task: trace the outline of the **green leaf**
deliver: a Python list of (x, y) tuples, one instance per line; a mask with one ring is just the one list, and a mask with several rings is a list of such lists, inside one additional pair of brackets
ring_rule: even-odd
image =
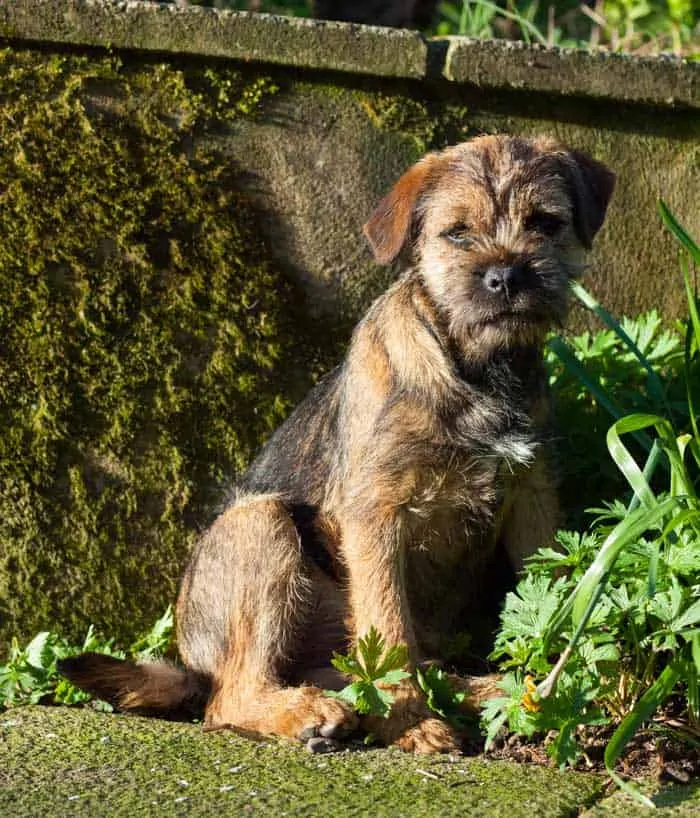
[(358, 640), (358, 653), (367, 678), (374, 679), (377, 677), (378, 663), (384, 651), (385, 644), (383, 638), (373, 625), (366, 635)]
[(459, 709), (466, 696), (463, 691), (455, 692), (450, 681), (447, 673), (441, 669), (430, 665), (424, 671), (420, 668), (416, 668), (416, 679), (419, 687), (425, 695), (428, 707), (443, 718), (457, 724), (463, 720), (464, 716)]
[(659, 416), (647, 414), (633, 414), (625, 417), (614, 423), (607, 432), (607, 443), (611, 456), (626, 478), (636, 495), (643, 504), (650, 508), (656, 505), (656, 499), (642, 471), (621, 440), (620, 435), (624, 433), (633, 432), (648, 428), (664, 422)]
[(574, 732), (578, 725), (578, 720), (574, 718), (568, 719), (561, 724), (557, 733), (546, 747), (548, 753), (558, 767), (562, 768), (568, 765), (573, 766), (582, 754), (582, 750), (580, 745), (574, 736)]
[(404, 670), (392, 670), (386, 672), (380, 677), (381, 683), (385, 685), (394, 686), (406, 679), (411, 677), (411, 673)]
[(354, 675), (364, 677), (365, 673), (363, 666), (360, 663), (353, 655), (345, 655), (334, 653), (331, 659), (331, 664), (339, 671), (348, 675)]
[(679, 616), (673, 620), (670, 626), (671, 630), (678, 631), (700, 623), (700, 599), (699, 599)]
[(658, 205), (661, 217), (664, 224), (670, 231), (684, 248), (688, 251), (696, 264), (700, 265), (700, 248), (680, 224), (671, 212), (663, 199), (659, 199)]
[(154, 624), (150, 631), (131, 645), (130, 650), (131, 654), (142, 660), (162, 655), (166, 652), (170, 644), (174, 630), (174, 617), (172, 607), (173, 606), (169, 605), (163, 615)]
[(385, 640), (373, 626), (364, 636), (359, 639), (356, 651), (348, 655), (333, 654), (331, 661), (332, 665), (341, 672), (356, 678), (354, 682), (339, 692), (325, 691), (326, 695), (335, 698), (340, 698), (352, 705), (361, 715), (370, 713), (384, 716), (388, 715), (394, 699), (390, 692), (386, 689), (394, 686), (409, 678), (411, 674), (403, 668), (408, 663), (408, 650), (406, 646), (393, 646), (385, 650)]
[(676, 498), (669, 498), (657, 504), (654, 497), (654, 505), (651, 509), (639, 508), (634, 511), (624, 520), (619, 523), (607, 537), (594, 561), (582, 578), (570, 601), (557, 613), (560, 620), (563, 613), (570, 609), (572, 621), (575, 625), (580, 623), (593, 594), (612, 568), (620, 552), (631, 543), (638, 539), (644, 532), (657, 526), (663, 518), (677, 508), (678, 504)]
[(51, 634), (47, 631), (43, 631), (36, 635), (27, 646), (25, 650), (26, 661), (35, 668), (40, 669), (45, 669), (47, 657), (46, 655), (48, 642)]
[(375, 673), (376, 677), (380, 678), (392, 671), (404, 668), (409, 662), (408, 646), (404, 645), (397, 645), (389, 648), (385, 651), (383, 658), (376, 668)]
[(649, 383), (652, 393), (658, 402), (663, 405), (670, 414), (670, 409), (667, 403), (665, 393), (658, 376), (648, 360), (622, 325), (618, 322), (592, 297), (578, 281), (572, 280), (570, 284), (572, 291), (585, 305), (599, 316), (616, 334), (627, 346), (645, 370), (649, 379)]

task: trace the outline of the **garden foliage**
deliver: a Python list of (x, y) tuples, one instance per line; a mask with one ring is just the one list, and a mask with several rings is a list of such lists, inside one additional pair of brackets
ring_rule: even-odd
[[(173, 633), (173, 613), (170, 605), (161, 618), (157, 620), (149, 632), (135, 641), (127, 652), (115, 647), (115, 638), (104, 639), (90, 626), (82, 643), (78, 645), (53, 632), (43, 631), (36, 635), (25, 648), (20, 648), (17, 640), (13, 639), (8, 660), (5, 665), (0, 665), (0, 711), (8, 707), (27, 704), (47, 703), (72, 705), (83, 704), (91, 700), (91, 695), (79, 689), (65, 678), (58, 675), (57, 665), (60, 660), (84, 652), (97, 652), (120, 658), (143, 660), (159, 657), (168, 651)], [(102, 710), (111, 710), (112, 706), (105, 702), (95, 701), (92, 706)]]
[[(689, 320), (672, 331), (662, 331), (654, 313), (623, 329), (603, 313), (616, 334), (576, 340), (571, 347), (554, 346), (563, 365), (578, 375), (581, 362), (572, 350), (606, 349), (607, 367), (587, 370), (588, 389), (578, 397), (591, 406), (605, 401), (614, 420), (605, 437), (611, 458), (626, 482), (627, 492), (593, 510), (596, 519), (586, 533), (561, 531), (557, 537), (558, 549), (543, 548), (528, 562), (528, 569), (514, 593), (508, 595), (492, 657), (507, 671), (502, 686), (505, 695), (488, 703), (482, 715), (490, 742), (502, 726), (526, 736), (554, 731), (548, 749), (558, 765), (575, 762), (583, 750), (578, 740), (582, 726), (609, 724), (616, 727), (604, 753), (606, 768), (622, 787), (630, 788), (615, 772), (615, 763), (638, 728), (654, 717), (659, 727), (667, 724), (661, 706), (671, 706), (674, 728), (680, 737), (696, 743), (700, 734), (700, 505), (700, 434), (698, 428), (698, 385), (700, 381), (700, 321), (697, 296), (690, 275), (689, 260), (700, 266), (700, 250), (661, 202), (661, 216), (682, 245), (681, 268), (689, 306)], [(630, 385), (629, 367), (639, 369), (641, 390), (628, 393), (627, 414), (622, 414), (623, 398)]]

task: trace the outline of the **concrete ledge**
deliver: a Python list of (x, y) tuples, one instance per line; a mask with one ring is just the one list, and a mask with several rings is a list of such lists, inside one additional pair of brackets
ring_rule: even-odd
[(639, 58), (606, 52), (591, 53), (573, 49), (558, 49), (501, 40), (481, 41), (460, 37), (450, 38), (444, 66), (444, 76), (451, 81), (486, 87), (508, 87), (513, 89), (559, 93), (563, 95), (596, 97), (669, 106), (700, 107), (700, 65), (669, 57)]
[(475, 86), (540, 91), (568, 96), (596, 97), (658, 106), (700, 108), (700, 64), (672, 58), (637, 58), (623, 55), (548, 48), (505, 41), (479, 41), (460, 37), (425, 40), (419, 33), (395, 29), (239, 12), (226, 12), (206, 8), (129, 0), (13, 0), (0, 5), (0, 35), (8, 39), (219, 57), (241, 61), (394, 78), (441, 79)]
[(299, 67), (403, 78), (425, 77), (428, 51), (425, 40), (417, 33), (403, 30), (240, 12), (228, 12), (194, 6), (182, 7), (173, 4), (140, 2), (133, 0), (114, 2), (107, 0), (15, 0), (0, 7), (0, 33), (8, 37), (44, 42), (200, 55)]

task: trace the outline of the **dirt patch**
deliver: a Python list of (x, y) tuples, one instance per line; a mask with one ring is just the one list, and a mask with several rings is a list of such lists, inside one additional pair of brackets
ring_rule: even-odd
[[(630, 742), (623, 757), (617, 762), (616, 769), (623, 777), (636, 780), (649, 779), (680, 784), (687, 784), (700, 777), (700, 746), (695, 746), (674, 736), (659, 732), (665, 728), (659, 728), (640, 731)], [(513, 734), (497, 737), (492, 748), (484, 754), (486, 758), (549, 766), (553, 763), (547, 751), (548, 736), (537, 736), (530, 740)], [(589, 772), (605, 772), (604, 755), (605, 749), (613, 733), (612, 727), (582, 729), (578, 736), (584, 752), (573, 769)]]

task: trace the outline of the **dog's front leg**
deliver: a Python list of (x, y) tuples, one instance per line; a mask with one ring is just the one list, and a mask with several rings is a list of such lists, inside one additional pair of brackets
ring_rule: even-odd
[[(355, 643), (374, 626), (381, 635), (387, 647), (403, 644), (408, 646), (411, 669), (417, 658), (416, 643), (405, 584), (406, 543), (403, 536), (401, 517), (397, 513), (386, 514), (375, 513), (348, 521), (343, 527), (343, 546), (348, 572), (348, 588), (351, 618), (351, 630)], [(395, 744), (405, 750), (424, 753), (448, 752), (458, 750), (459, 742), (451, 728), (428, 709), (424, 697), (411, 678), (390, 689), (395, 701), (388, 716), (367, 716), (364, 721), (365, 728), (384, 744)]]
[(408, 646), (410, 659), (416, 659), (416, 641), (405, 586), (405, 548), (401, 538), (400, 520), (396, 514), (386, 514), (381, 517), (373, 513), (362, 519), (355, 519), (343, 526), (343, 548), (347, 564), (349, 579), (349, 597), (352, 620), (352, 629), (355, 639), (362, 637), (373, 627), (380, 633), (388, 646), (401, 644)]
[(540, 454), (531, 468), (519, 477), (510, 497), (505, 515), (501, 526), (500, 537), (514, 571), (522, 571), (524, 558), (531, 556), (539, 548), (544, 546), (553, 547), (556, 530), (561, 525), (562, 519), (555, 483), (545, 456)]

